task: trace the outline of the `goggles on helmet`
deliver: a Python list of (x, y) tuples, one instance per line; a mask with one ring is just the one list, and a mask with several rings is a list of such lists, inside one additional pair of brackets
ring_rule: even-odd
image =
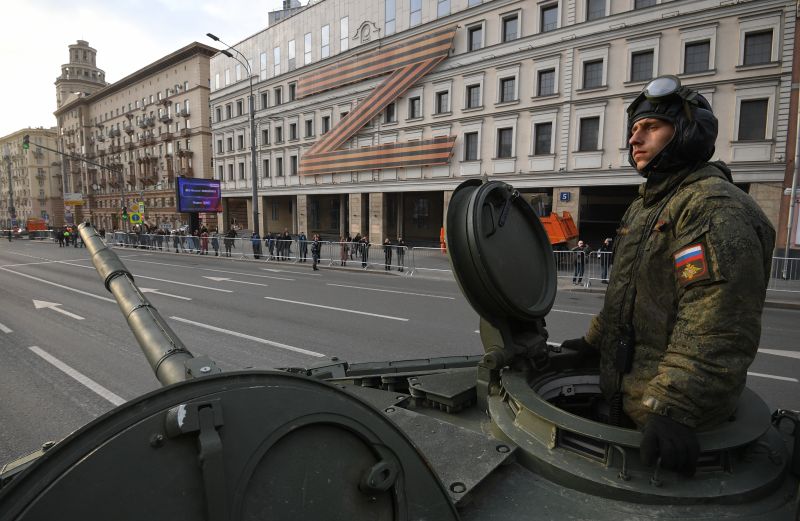
[[(682, 86), (679, 78), (672, 75), (665, 75), (651, 80), (637, 97), (629, 106), (627, 111), (630, 122), (640, 113), (656, 117), (660, 115), (672, 118), (676, 115), (676, 109), (682, 106), (688, 120), (692, 121), (691, 105), (700, 105), (696, 99), (698, 93), (690, 88)], [(643, 102), (647, 106), (642, 106)]]

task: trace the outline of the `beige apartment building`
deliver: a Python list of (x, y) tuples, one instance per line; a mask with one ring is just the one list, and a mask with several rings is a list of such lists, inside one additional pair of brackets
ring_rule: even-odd
[[(56, 81), (58, 134), (59, 145), (68, 155), (63, 165), (65, 179), (64, 186), (68, 220), (78, 222), (88, 219), (107, 230), (124, 228), (127, 224), (121, 221), (121, 207), (144, 202), (144, 224), (169, 228), (189, 224), (190, 215), (176, 213), (176, 177), (207, 178), (211, 176), (211, 145), (208, 110), (209, 104), (209, 61), (215, 50), (203, 44), (192, 43), (111, 84), (105, 83), (103, 72), (96, 67), (96, 52), (83, 40), (70, 47), (70, 63), (62, 67), (62, 73)], [(200, 214), (200, 221), (216, 224), (217, 216)], [(68, 211), (74, 207), (74, 216)]]
[[(452, 191), (463, 180), (482, 177), (514, 184), (540, 215), (568, 210), (576, 220), (582, 237), (594, 244), (611, 235), (643, 180), (627, 162), (625, 109), (652, 77), (672, 73), (707, 96), (720, 122), (715, 157), (729, 164), (736, 184), (751, 194), (785, 236), (786, 222), (780, 208), (794, 153), (797, 91), (791, 91), (797, 8), (795, 0), (491, 0), (320, 0), (233, 46), (245, 59), (216, 54), (210, 61), (214, 175), (223, 182), (224, 211), (221, 225), (252, 227), (251, 178), (256, 177), (258, 212), (261, 230), (318, 233), (330, 238), (360, 232), (374, 240), (402, 235), (409, 241), (438, 241)], [(253, 72), (258, 171), (251, 172), (248, 67)]]
[[(20, 130), (0, 138), (0, 223), (4, 229), (11, 227), (12, 215), (11, 209), (13, 205), (17, 226), (24, 228), (31, 218), (42, 219), (46, 224), (54, 227), (63, 225), (64, 208), (62, 187), (61, 160), (57, 153), (50, 151), (56, 149), (57, 139), (57, 129), (29, 128)], [(24, 135), (29, 135), (29, 150), (24, 150), (22, 146)]]

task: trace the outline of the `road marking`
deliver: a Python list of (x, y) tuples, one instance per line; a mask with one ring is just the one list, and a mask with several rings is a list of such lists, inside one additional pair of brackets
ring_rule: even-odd
[(216, 282), (225, 281), (233, 282), (243, 284), (260, 286), (267, 287), (269, 286), (266, 284), (256, 283), (244, 281), (240, 281), (228, 278), (222, 277), (216, 277), (204, 276), (202, 277)]
[[(225, 270), (208, 268), (202, 268), (194, 266), (190, 266), (192, 270), (198, 270), (231, 274), (253, 277), (273, 279), (277, 280), (294, 281), (295, 279), (291, 278), (270, 276), (266, 275), (254, 274)], [(132, 262), (137, 262), (182, 268), (187, 268), (187, 265), (180, 265), (135, 259), (131, 259)]]
[(257, 337), (221, 328), (175, 316), (169, 317), (174, 320), (206, 329), (250, 340), (275, 347), (316, 357), (325, 357), (326, 355), (317, 352), (304, 349), (277, 342), (272, 341)]
[(1, 331), (6, 334), (14, 332), (11, 329), (1, 323), (0, 324), (0, 331)]
[[(131, 273), (135, 279), (145, 279), (168, 283), (193, 287), (215, 291), (222, 292), (232, 293), (234, 291), (223, 289), (197, 285), (171, 280), (157, 278)], [(62, 262), (72, 266), (79, 267), (87, 269), (96, 269), (91, 266), (85, 266), (74, 264), (67, 262)]]
[(36, 277), (29, 275), (5, 268), (2, 268), (3, 270), (13, 274), (31, 279), (36, 281), (55, 286), (60, 288), (78, 293), (87, 296), (108, 302), (115, 303), (116, 305), (116, 300), (110, 298), (104, 297), (80, 290), (59, 284)]
[(365, 290), (384, 292), (426, 297), (454, 300), (456, 299), (454, 297), (434, 295), (430, 294), (425, 294), (401, 291), (397, 290), (382, 289), (365, 287), (339, 284), (329, 283), (328, 282), (328, 286), (340, 287)]
[(799, 379), (794, 378), (779, 376), (759, 373), (751, 372), (747, 372), (747, 376), (752, 376), (765, 378), (783, 381), (787, 381), (796, 383), (800, 383)]
[(151, 293), (159, 295), (166, 296), (183, 300), (191, 301), (191, 298), (162, 292), (157, 289), (149, 288), (139, 288), (142, 293)]
[(260, 268), (261, 270), (266, 271), (280, 273), (289, 273), (310, 276), (323, 276), (320, 274), (293, 271), (274, 268)]
[(772, 355), (791, 358), (800, 359), (800, 352), (794, 351), (783, 350), (771, 349), (759, 349), (758, 352)]
[(581, 312), (571, 311), (556, 309), (551, 309), (551, 312), (556, 312), (569, 314), (573, 314), (590, 316), (594, 316), (598, 313), (593, 313)]
[(403, 318), (372, 313), (335, 307), (310, 303), (270, 297), (264, 297), (265, 299), (296, 304), (333, 310), (357, 314), (400, 321), (408, 321), (408, 318)]
[(72, 368), (43, 350), (36, 346), (32, 346), (28, 349), (40, 357), (89, 389), (116, 406), (124, 404), (127, 401), (83, 374)]
[(84, 320), (84, 317), (67, 311), (59, 308), (62, 304), (33, 299), (33, 302), (35, 309), (52, 309), (52, 310), (77, 320)]

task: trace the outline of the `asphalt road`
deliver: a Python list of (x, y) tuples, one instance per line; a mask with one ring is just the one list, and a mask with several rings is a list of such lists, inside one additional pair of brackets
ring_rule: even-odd
[[(334, 357), (350, 361), (381, 361), (483, 353), (477, 332), (478, 319), (452, 280), (401, 276), (396, 272), (324, 269), (314, 273), (309, 264), (246, 261), (186, 254), (151, 253), (141, 250), (116, 250), (156, 308), (195, 355), (208, 354), (224, 370), (317, 365)], [(118, 308), (92, 266), (85, 249), (63, 248), (48, 242), (20, 240), (0, 243), (0, 464), (39, 447), (43, 441), (59, 439), (122, 402), (159, 387)], [(751, 368), (748, 385), (761, 394), (771, 409), (778, 407), (800, 409), (800, 346), (800, 311), (767, 308), (764, 315), (761, 350)], [(582, 335), (592, 315), (601, 308), (603, 294), (560, 292), (547, 322), (553, 342)]]

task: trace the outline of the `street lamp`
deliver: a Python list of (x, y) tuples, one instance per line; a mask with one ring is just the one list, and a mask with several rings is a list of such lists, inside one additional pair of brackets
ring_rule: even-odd
[[(208, 37), (227, 46), (228, 49), (220, 50), (221, 53), (230, 58), (234, 59), (244, 66), (248, 74), (249, 86), (250, 93), (249, 98), (250, 123), (251, 139), (251, 179), (252, 191), (253, 233), (260, 236), (257, 187), (257, 169), (256, 146), (255, 121), (255, 100), (253, 90), (253, 78), (252, 69), (246, 57), (241, 52), (222, 41), (218, 37), (211, 33), (207, 33)], [(242, 57), (244, 61), (233, 55), (229, 50), (233, 50)]]

